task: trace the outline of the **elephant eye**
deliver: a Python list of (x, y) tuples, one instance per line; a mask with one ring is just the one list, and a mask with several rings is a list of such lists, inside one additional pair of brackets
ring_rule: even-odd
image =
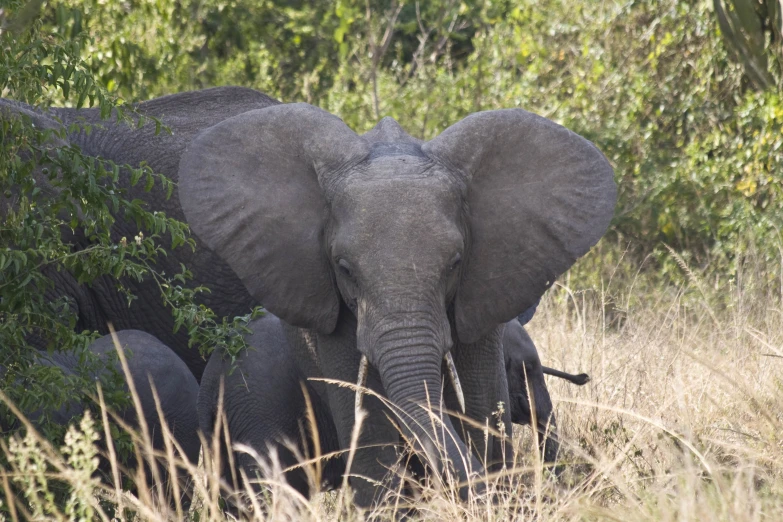
[(461, 254), (457, 253), (452, 260), (449, 269), (453, 271), (454, 270), (459, 266), (462, 260)]
[(350, 278), (352, 277), (352, 269), (350, 264), (344, 258), (340, 258), (337, 263), (338, 268), (342, 274)]

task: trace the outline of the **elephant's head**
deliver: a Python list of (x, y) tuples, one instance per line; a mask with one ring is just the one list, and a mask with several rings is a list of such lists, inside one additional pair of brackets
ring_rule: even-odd
[[(288, 104), (244, 113), (205, 130), (181, 157), (179, 195), (188, 221), (200, 239), (225, 259), (265, 308), (292, 325), (316, 329), (324, 335), (333, 331), (342, 312), (356, 315), (358, 348), (378, 371), (389, 398), (402, 408), (415, 435), (424, 441), (444, 439), (419, 404), (441, 402), (441, 361), (453, 345), (452, 325), (460, 342), (473, 343), (531, 306), (560, 274), (600, 239), (612, 216), (616, 193), (611, 166), (591, 143), (555, 123), (517, 108), (472, 114), (425, 144), (407, 135), (392, 118), (385, 118), (368, 135), (358, 136), (337, 117), (307, 104)], [(468, 472), (461, 456), (468, 453), (446, 417), (447, 453), (463, 479)]]

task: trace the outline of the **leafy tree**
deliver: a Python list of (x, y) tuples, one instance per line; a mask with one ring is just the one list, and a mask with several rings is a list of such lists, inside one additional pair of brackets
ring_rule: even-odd
[[(177, 325), (187, 328), (192, 344), (206, 352), (217, 347), (235, 353), (244, 345), (237, 333), (250, 317), (220, 318), (198, 301), (198, 295), (209, 289), (188, 284), (189, 273), (165, 274), (155, 269), (155, 260), (177, 245), (194, 245), (185, 225), (130, 198), (121, 177), (134, 185), (142, 183), (147, 192), (157, 183), (171, 195), (173, 184), (147, 167), (133, 168), (83, 155), (78, 148), (67, 145), (64, 129), (43, 123), (41, 115), (20, 113), (9, 101), (0, 106), (0, 212), (3, 216), (0, 234), (0, 389), (24, 411), (41, 411), (45, 431), (55, 437), (65, 428), (47, 423), (48, 413), (75, 399), (90, 404), (89, 396), (95, 395), (94, 373), (102, 367), (86, 348), (98, 333), (82, 328), (71, 302), (53, 291), (55, 282), (68, 272), (81, 285), (89, 286), (100, 278), (111, 278), (129, 302), (135, 298), (122, 283), (123, 279), (153, 278), (160, 287), (162, 298), (171, 306)], [(97, 106), (104, 117), (135, 124), (153, 124), (164, 133), (159, 121), (129, 119), (134, 109), (110, 93), (83, 56), (94, 44), (84, 32), (48, 25), (47, 16), (38, 17), (42, 2), (9, 1), (3, 3), (0, 40), (0, 94), (41, 108), (56, 100), (78, 107)], [(66, 375), (55, 367), (34, 364), (40, 355), (32, 346), (74, 352), (82, 362), (77, 375)], [(116, 408), (127, 401), (116, 372), (103, 372), (106, 400)], [(139, 235), (118, 242), (112, 238), (111, 227), (117, 218), (137, 223)], [(78, 235), (88, 239), (88, 248), (75, 249), (71, 239)], [(52, 10), (60, 15), (64, 4), (56, 4)], [(0, 410), (0, 415), (8, 419), (7, 411)]]
[[(780, 173), (783, 162), (780, 89), (760, 93), (743, 89), (745, 72), (730, 57), (709, 4), (680, 1), (579, 3), (547, 0), (508, 9), (490, 2), (471, 14), (471, 52), (462, 60), (452, 60), (447, 51), (439, 59), (422, 61), (410, 76), (402, 74), (410, 64), (397, 63), (378, 71), (379, 113), (394, 116), (413, 133), (428, 139), (472, 111), (518, 106), (554, 119), (594, 141), (615, 166), (620, 195), (612, 232), (622, 243), (630, 242), (640, 262), (652, 254), (653, 265), (670, 276), (681, 272), (666, 248), (671, 247), (695, 267), (708, 268), (719, 276), (732, 276), (749, 245), (772, 267), (777, 262), (783, 213)], [(367, 129), (375, 123), (369, 86), (352, 89), (370, 66), (346, 60), (323, 106), (337, 112), (356, 129)], [(355, 55), (366, 54), (367, 45), (357, 41)], [(772, 269), (767, 283), (778, 286)]]

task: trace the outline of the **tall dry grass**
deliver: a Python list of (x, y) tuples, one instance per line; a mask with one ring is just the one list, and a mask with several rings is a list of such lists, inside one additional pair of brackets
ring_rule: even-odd
[[(687, 283), (675, 284), (638, 276), (629, 261), (622, 261), (603, 281), (600, 289), (580, 290), (567, 278), (547, 295), (529, 329), (545, 364), (591, 374), (591, 383), (578, 388), (557, 379), (549, 379), (563, 445), (564, 472), (557, 478), (540, 468), (531, 429), (515, 427), (514, 440), (520, 454), (508, 486), (494, 490), (493, 503), (477, 497), (460, 503), (452, 490), (427, 486), (416, 497), (414, 518), (424, 520), (501, 520), (574, 521), (597, 520), (639, 521), (698, 520), (744, 522), (783, 520), (783, 306), (766, 268), (747, 263), (733, 280), (704, 280), (681, 262)], [(95, 440), (105, 434), (100, 420), (85, 419), (70, 432), (65, 449), (54, 448), (34, 433), (1, 446), (9, 465), (0, 470), (0, 491), (8, 519), (94, 519), (179, 520), (188, 517), (202, 521), (226, 520), (220, 499), (222, 485), (215, 471), (216, 441), (207, 441), (204, 460), (199, 466), (173, 462), (169, 447), (168, 462), (184, 466), (194, 484), (194, 501), (188, 510), (165, 500), (165, 488), (141, 486), (135, 495), (93, 478)], [(402, 497), (369, 513), (354, 508), (347, 491), (324, 493), (311, 500), (304, 499), (279, 480), (280, 468), (266, 462), (269, 477), (263, 499), (248, 495), (249, 508), (238, 515), (247, 520), (360, 520), (368, 515), (390, 520), (394, 509), (408, 505)], [(63, 502), (53, 502), (47, 492), (55, 479), (73, 485), (72, 494)], [(137, 439), (141, 459), (150, 453), (143, 439)], [(114, 503), (123, 508), (112, 513)]]

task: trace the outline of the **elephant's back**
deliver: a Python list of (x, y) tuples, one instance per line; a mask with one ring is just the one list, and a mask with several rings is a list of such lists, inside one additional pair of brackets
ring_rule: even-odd
[[(234, 436), (254, 431), (259, 420), (272, 416), (281, 419), (283, 423), (290, 421), (296, 424), (295, 405), (303, 400), (300, 384), (304, 379), (291, 354), (280, 320), (267, 312), (264, 317), (251, 322), (247, 327), (253, 332), (244, 336), (249, 347), (242, 351), (234, 362), (224, 353), (216, 352), (211, 355), (201, 379), (198, 402), (199, 425), (204, 434), (211, 434), (217, 413), (221, 384), (223, 388), (223, 409)], [(281, 410), (280, 403), (286, 403), (286, 410)]]
[(254, 361), (258, 360), (258, 363), (262, 363), (261, 357), (270, 357), (286, 361), (291, 360), (288, 342), (283, 327), (282, 321), (277, 317), (269, 312), (265, 311), (263, 316), (254, 320), (247, 325), (251, 332), (244, 337), (249, 347), (255, 348), (256, 356), (249, 352), (246, 356)]
[[(184, 394), (194, 397), (194, 405), (198, 390), (198, 383), (186, 364), (181, 360), (173, 350), (154, 336), (144, 331), (130, 329), (117, 332), (117, 340), (125, 355), (139, 393), (149, 391), (148, 376), (152, 378), (159, 395), (168, 394), (180, 391)], [(94, 342), (92, 349), (95, 353), (105, 358), (111, 353), (115, 353), (117, 348), (111, 335), (105, 335)]]
[(521, 364), (525, 363), (534, 364), (539, 362), (537, 351), (535, 345), (527, 332), (520, 322), (516, 320), (512, 320), (505, 324), (502, 340), (506, 360), (511, 359), (516, 363)]
[[(219, 381), (223, 381), (227, 389), (238, 386), (243, 387), (249, 392), (260, 387), (267, 389), (271, 382), (283, 381), (293, 375), (300, 376), (290, 351), (280, 319), (266, 311), (264, 316), (249, 323), (248, 327), (252, 332), (244, 336), (247, 346), (237, 357), (234, 362), (223, 352), (214, 352), (210, 357), (201, 379), (201, 394), (207, 392), (209, 388), (219, 386)], [(247, 379), (250, 374), (253, 379)]]
[[(164, 417), (175, 438), (183, 448), (187, 458), (194, 462), (198, 459), (199, 443), (197, 435), (198, 424), (197, 405), (199, 386), (188, 366), (165, 344), (149, 333), (138, 330), (122, 330), (117, 333), (117, 340), (124, 353), (148, 424), (153, 436), (153, 446), (162, 448), (162, 441), (159, 417), (157, 413), (153, 388), (160, 401)], [(105, 359), (118, 350), (111, 334), (100, 338), (93, 343), (92, 350)], [(128, 418), (136, 417), (131, 413), (127, 413)], [(117, 369), (122, 372), (118, 360)]]
[[(116, 111), (106, 120), (101, 119), (100, 110), (96, 108), (87, 109), (51, 108), (51, 113), (62, 119), (66, 125), (84, 123), (94, 126), (89, 133), (83, 129), (69, 135), (71, 142), (78, 144), (84, 153), (91, 156), (99, 156), (121, 165), (140, 166), (144, 161), (154, 172), (162, 174), (174, 182), (178, 182), (178, 169), (180, 156), (189, 143), (202, 131), (224, 120), (248, 111), (266, 108), (280, 102), (258, 91), (241, 87), (219, 87), (208, 89), (174, 94), (143, 102), (137, 105), (138, 114), (157, 119), (169, 130), (159, 129), (151, 119), (140, 127), (116, 121)], [(151, 194), (146, 194), (142, 187), (130, 188), (135, 198), (144, 195), (145, 201), (150, 201), (150, 196), (163, 199), (154, 203), (165, 201), (165, 190), (153, 190)], [(167, 213), (176, 219), (185, 220), (180, 209), (175, 214)], [(132, 116), (133, 121), (138, 122), (138, 117)], [(130, 186), (126, 178), (123, 185)]]

